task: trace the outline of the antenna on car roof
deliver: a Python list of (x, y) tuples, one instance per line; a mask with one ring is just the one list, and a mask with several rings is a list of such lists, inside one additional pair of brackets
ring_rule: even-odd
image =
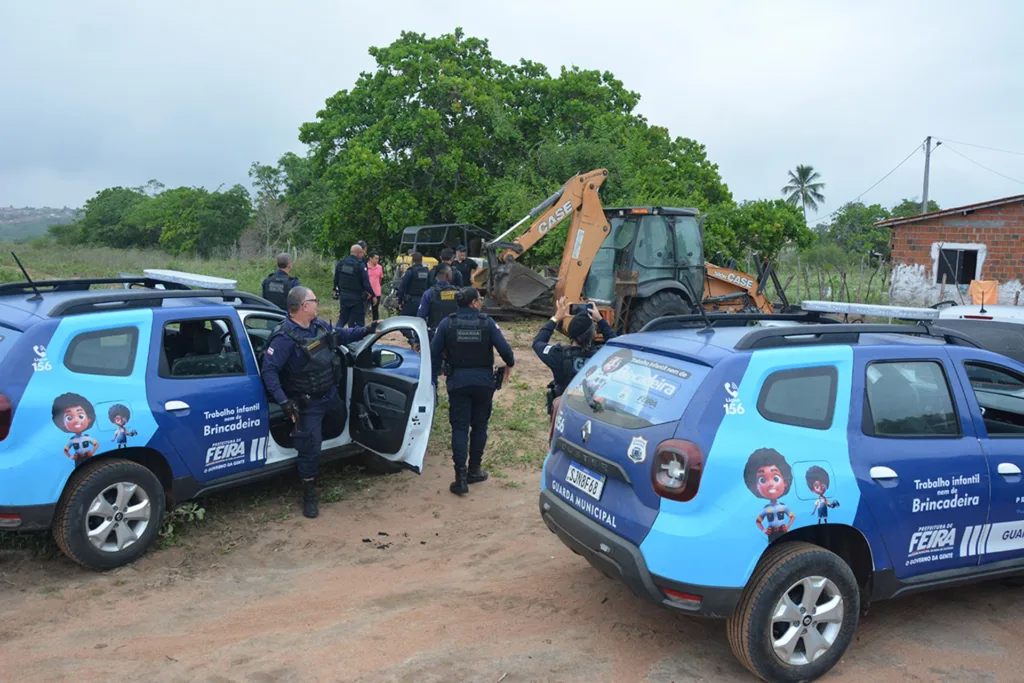
[(29, 276), (26, 270), (15, 253), (12, 250), (11, 254), (14, 259), (21, 270), (27, 282), (31, 285), (35, 295), (28, 300), (30, 301), (41, 300), (42, 296), (40, 292)]
[[(714, 330), (712, 329), (713, 323), (709, 318), (706, 311), (703, 306), (701, 301), (697, 305), (702, 318), (706, 326), (697, 332), (699, 334), (713, 334)], [(704, 279), (707, 279), (706, 267), (702, 265), (702, 270), (704, 274)]]
[(979, 312), (979, 313), (983, 314), (987, 313), (984, 307), (984, 292), (982, 289), (981, 294), (981, 306)]

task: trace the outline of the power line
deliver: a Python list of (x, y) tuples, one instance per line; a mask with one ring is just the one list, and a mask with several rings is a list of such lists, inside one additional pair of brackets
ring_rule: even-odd
[(970, 158), (958, 151), (948, 143), (950, 141), (945, 141), (947, 148), (954, 153), (972, 163), (988, 171), (1008, 180), (1024, 185), (1024, 181), (1008, 176), (1000, 172), (990, 168)]
[(885, 180), (903, 165), (912, 157), (922, 149), (920, 143), (900, 162), (880, 179), (855, 198), (842, 204), (830, 213), (820, 218), (815, 218), (816, 224), (828, 219), (835, 215), (846, 205), (859, 200), (865, 195)]
[(970, 143), (950, 140), (943, 138), (936, 138), (947, 144), (950, 143), (966, 146), (974, 147), (982, 149), (1004, 153), (1021, 156), (1024, 156), (1024, 152), (1019, 152)]

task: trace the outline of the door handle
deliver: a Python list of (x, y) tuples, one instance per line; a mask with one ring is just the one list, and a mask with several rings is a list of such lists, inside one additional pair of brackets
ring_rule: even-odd
[(869, 474), (872, 479), (879, 480), (886, 480), (899, 478), (898, 477), (897, 473), (889, 467), (881, 466), (875, 466), (870, 469)]
[(164, 406), (165, 410), (170, 412), (177, 411), (187, 410), (191, 407), (186, 403), (179, 400), (173, 400), (165, 402)]
[(1017, 476), (1021, 475), (1021, 468), (1012, 463), (1000, 463), (997, 468), (998, 474), (1004, 476)]

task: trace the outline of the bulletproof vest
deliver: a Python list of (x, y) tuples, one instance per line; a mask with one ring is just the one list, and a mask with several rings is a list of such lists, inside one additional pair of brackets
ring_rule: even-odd
[(428, 268), (422, 264), (411, 266), (409, 270), (411, 274), (410, 280), (406, 292), (406, 298), (411, 298), (418, 302), (429, 287), (428, 282), (430, 272)]
[(363, 292), (362, 277), (361, 271), (362, 265), (358, 259), (350, 256), (340, 261), (338, 268), (339, 270), (339, 276), (338, 280), (339, 292), (353, 294), (361, 296)]
[(595, 353), (593, 347), (586, 349), (574, 345), (574, 346), (562, 346), (562, 361), (560, 375), (554, 382), (554, 389), (556, 397), (561, 395), (577, 373)]
[(288, 274), (278, 270), (263, 282), (263, 298), (266, 299), (283, 310), (287, 310), (287, 295), (291, 287), (292, 279)]
[(287, 365), (282, 380), (282, 387), (288, 397), (294, 399), (308, 397), (314, 399), (326, 397), (342, 378), (342, 362), (336, 351), (337, 347), (335, 338), (321, 322), (313, 321), (317, 333), (316, 337), (312, 339), (298, 337), (293, 331), (278, 327), (272, 335), (284, 334), (293, 339), (305, 360), (300, 369), (293, 372), (288, 371)]
[(435, 330), (443, 319), (449, 316), (457, 311), (458, 307), (455, 297), (459, 290), (453, 287), (442, 289), (439, 284), (435, 284), (432, 288), (433, 294), (428, 322), (428, 327)]
[(454, 369), (483, 368), (492, 368), (494, 364), (494, 356), (490, 333), (490, 317), (482, 313), (471, 317), (452, 314), (448, 317), (449, 324), (445, 337), (445, 348), (448, 362)]

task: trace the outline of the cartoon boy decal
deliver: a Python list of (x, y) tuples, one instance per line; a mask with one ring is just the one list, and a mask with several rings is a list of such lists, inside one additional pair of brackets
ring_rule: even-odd
[(604, 361), (599, 368), (595, 366), (588, 370), (583, 381), (586, 386), (586, 390), (592, 393), (596, 393), (608, 384), (609, 378), (630, 361), (632, 357), (632, 351), (628, 349), (623, 350), (617, 350)]
[(744, 470), (744, 482), (755, 496), (769, 500), (769, 504), (764, 506), (755, 520), (759, 530), (766, 534), (769, 542), (788, 531), (795, 520), (795, 514), (783, 503), (778, 500), (788, 493), (792, 484), (792, 470), (785, 458), (778, 451), (768, 448), (762, 448), (754, 451), (749, 457)]
[(806, 481), (808, 486), (817, 496), (812, 514), (816, 514), (818, 518), (818, 524), (828, 524), (828, 509), (838, 507), (839, 503), (837, 500), (829, 501), (825, 494), (830, 484), (830, 479), (827, 471), (818, 466), (811, 466), (806, 473)]
[(99, 446), (98, 441), (84, 433), (95, 423), (95, 410), (91, 403), (83, 396), (73, 393), (66, 393), (57, 397), (52, 406), (52, 421), (60, 430), (73, 434), (64, 448), (65, 455), (74, 460), (76, 466), (94, 455)]
[(128, 430), (126, 426), (131, 416), (129, 408), (122, 404), (113, 404), (108, 411), (108, 419), (116, 426), (113, 440), (117, 443), (117, 449), (127, 448), (127, 438), (136, 436), (137, 432), (133, 430)]

